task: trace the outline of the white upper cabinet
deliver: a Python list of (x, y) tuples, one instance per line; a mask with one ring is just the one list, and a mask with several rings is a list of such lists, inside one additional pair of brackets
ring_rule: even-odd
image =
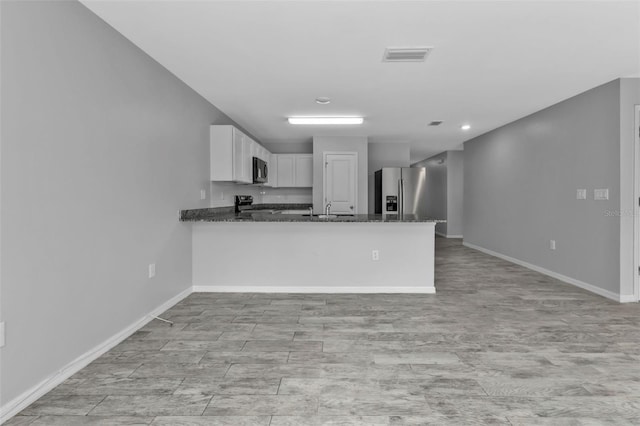
[(267, 183), (265, 183), (265, 186), (273, 187), (277, 187), (277, 154), (272, 154), (267, 151), (267, 157), (265, 161), (267, 161), (268, 167)]
[(244, 170), (246, 170), (246, 176), (242, 176), (246, 179), (240, 182), (247, 183), (253, 183), (253, 158), (255, 155), (258, 146), (256, 142), (247, 136), (245, 134), (243, 141), (243, 145), (246, 153), (243, 158), (244, 166)]
[(300, 187), (313, 187), (313, 154), (296, 154), (295, 175), (295, 186)]
[(295, 154), (277, 154), (277, 187), (291, 187), (295, 186), (294, 184), (295, 172)]
[(276, 158), (274, 162), (276, 172), (273, 181), (273, 186), (282, 187), (312, 187), (313, 181), (313, 168), (312, 164), (313, 160), (312, 154), (278, 154), (272, 156)]
[(249, 137), (233, 126), (229, 125), (212, 125), (210, 128), (210, 179), (213, 181), (232, 181), (240, 183), (253, 183), (253, 157), (266, 158), (268, 161), (268, 151), (263, 147)]

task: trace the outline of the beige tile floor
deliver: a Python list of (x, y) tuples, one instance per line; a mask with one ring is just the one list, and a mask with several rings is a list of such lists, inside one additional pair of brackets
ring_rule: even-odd
[(13, 418), (8, 425), (413, 425), (470, 425), (491, 424), (536, 425), (640, 425), (640, 305), (616, 303), (526, 269), (463, 247), (458, 240), (436, 239), (436, 295), (332, 294), (193, 294), (163, 314), (176, 323), (172, 328), (155, 320)]

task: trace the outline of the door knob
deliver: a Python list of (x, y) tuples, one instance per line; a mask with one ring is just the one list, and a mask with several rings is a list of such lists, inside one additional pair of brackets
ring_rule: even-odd
[(350, 206), (350, 209), (353, 210), (354, 208), (354, 206)]

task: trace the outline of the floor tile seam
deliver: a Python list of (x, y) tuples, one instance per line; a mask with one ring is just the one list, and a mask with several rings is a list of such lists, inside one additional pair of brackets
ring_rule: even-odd
[(157, 350), (158, 352), (163, 350), (167, 345), (173, 341), (174, 341), (176, 340), (172, 340), (170, 339), (166, 341), (165, 344), (161, 345), (163, 346)]
[(213, 400), (213, 399), (215, 396), (215, 394), (212, 394), (204, 408), (200, 414), (201, 418), (203, 416), (206, 411)]
[(177, 396), (176, 393), (180, 388), (185, 381), (186, 381), (186, 377), (182, 377), (184, 378), (181, 378), (180, 382), (173, 392), (172, 391), (171, 396)]
[(222, 374), (222, 378), (227, 378), (227, 375), (229, 371), (234, 364), (233, 363), (229, 363), (228, 362), (227, 367), (223, 375)]
[(485, 394), (485, 396), (490, 396), (486, 389), (479, 380), (473, 379), (475, 381)]
[(94, 406), (85, 414), (85, 416), (89, 416), (102, 402), (104, 402), (109, 395), (107, 394)]

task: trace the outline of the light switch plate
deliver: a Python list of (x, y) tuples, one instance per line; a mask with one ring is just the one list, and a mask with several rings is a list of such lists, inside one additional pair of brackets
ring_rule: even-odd
[(0, 322), (0, 348), (5, 346), (5, 322)]
[(609, 198), (609, 192), (608, 188), (606, 189), (594, 189), (594, 200), (608, 200)]
[(577, 189), (576, 198), (580, 200), (586, 200), (587, 198), (587, 190), (585, 189)]
[(156, 274), (156, 264), (154, 263), (150, 264), (149, 265), (148, 272), (149, 278), (154, 278)]
[(206, 198), (206, 191), (205, 189), (201, 189), (200, 194), (200, 198), (201, 200), (205, 200)]

